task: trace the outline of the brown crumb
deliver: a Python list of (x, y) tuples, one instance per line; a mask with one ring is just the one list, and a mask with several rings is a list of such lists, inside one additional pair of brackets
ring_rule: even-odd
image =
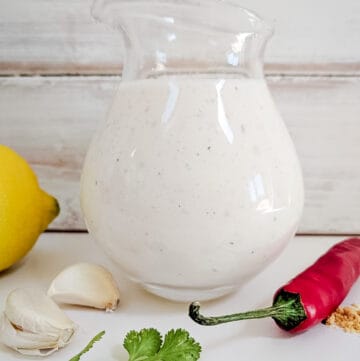
[(342, 328), (346, 332), (356, 333), (360, 333), (360, 305), (353, 304), (350, 306), (342, 307), (338, 307), (335, 312), (332, 313), (326, 320), (325, 324), (329, 326), (336, 326)]

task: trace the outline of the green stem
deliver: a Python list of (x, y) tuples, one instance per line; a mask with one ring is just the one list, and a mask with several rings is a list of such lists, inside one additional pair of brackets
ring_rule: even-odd
[(244, 312), (221, 316), (211, 317), (206, 317), (200, 314), (200, 303), (195, 302), (190, 305), (189, 316), (196, 322), (202, 325), (211, 326), (229, 322), (237, 321), (242, 320), (260, 318), (273, 317), (277, 315), (281, 308), (275, 307), (269, 307), (252, 311)]
[(221, 316), (207, 317), (200, 314), (200, 302), (193, 302), (189, 308), (189, 316), (196, 322), (202, 325), (209, 326), (218, 325), (224, 323), (250, 319), (263, 318), (272, 317), (280, 327), (286, 330), (290, 330), (299, 325), (302, 321), (306, 319), (306, 314), (300, 298), (299, 294), (290, 293), (282, 290), (277, 296), (272, 306), (265, 308), (252, 311), (244, 312)]

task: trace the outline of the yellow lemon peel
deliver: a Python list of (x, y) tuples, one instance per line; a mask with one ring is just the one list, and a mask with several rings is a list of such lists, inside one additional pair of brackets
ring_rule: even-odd
[(49, 224), (59, 213), (60, 209), (57, 200), (40, 188), (35, 174), (25, 159), (8, 147), (0, 144), (0, 271), (7, 269), (26, 255), (34, 245), (40, 234), (46, 229)]

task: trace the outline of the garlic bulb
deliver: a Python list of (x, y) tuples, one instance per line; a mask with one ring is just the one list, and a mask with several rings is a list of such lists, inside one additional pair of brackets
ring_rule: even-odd
[(100, 265), (89, 263), (77, 263), (65, 269), (60, 273), (56, 277), (51, 284), (48, 291), (48, 295), (53, 298), (56, 302), (92, 307), (111, 311), (117, 308), (119, 301), (119, 290), (110, 272)]
[(40, 291), (25, 289), (14, 289), (8, 296), (5, 305), (5, 309), (0, 320), (0, 342), (12, 348), (25, 355), (40, 356), (45, 356), (50, 354), (69, 343), (75, 331), (75, 324), (64, 314), (53, 300)]

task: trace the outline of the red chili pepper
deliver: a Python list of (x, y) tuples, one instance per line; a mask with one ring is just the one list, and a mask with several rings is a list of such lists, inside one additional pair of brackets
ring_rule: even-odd
[(202, 325), (217, 325), (223, 323), (247, 319), (272, 317), (280, 328), (293, 333), (301, 332), (325, 320), (341, 303), (348, 293), (360, 274), (360, 238), (350, 238), (333, 246), (311, 266), (290, 281), (275, 293), (272, 306), (264, 309), (217, 317), (205, 317), (199, 313), (200, 307), (199, 302), (193, 302), (189, 308), (189, 316), (196, 322)]

